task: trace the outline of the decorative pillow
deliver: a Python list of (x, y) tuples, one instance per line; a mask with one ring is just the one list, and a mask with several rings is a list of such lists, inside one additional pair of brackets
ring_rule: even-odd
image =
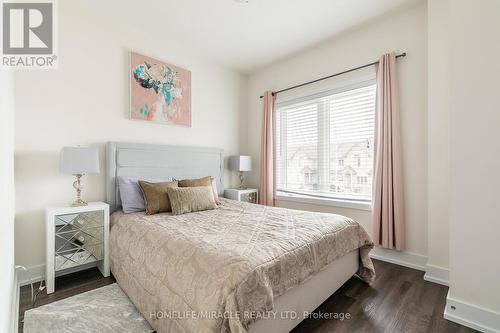
[(171, 182), (173, 178), (169, 177), (149, 178), (149, 179), (134, 177), (123, 176), (119, 176), (117, 179), (122, 206), (123, 213), (130, 213), (144, 211), (145, 209), (145, 205), (143, 195), (141, 189), (138, 184), (138, 180), (142, 180), (153, 183), (160, 182)]
[(220, 203), (218, 195), (218, 193), (216, 185), (216, 179), (209, 176), (197, 179), (189, 179), (179, 180), (179, 187), (191, 187), (208, 186), (212, 186), (214, 198), (216, 203), (218, 204)]
[(178, 215), (193, 212), (213, 209), (217, 208), (213, 193), (213, 190), (211, 186), (198, 186), (196, 187), (188, 187), (168, 188), (167, 191), (171, 206), (173, 215)]
[(211, 186), (211, 176), (201, 178), (197, 179), (187, 179), (179, 180), (178, 182), (178, 186), (181, 187), (190, 187), (207, 186)]
[(171, 188), (177, 188), (178, 184), (177, 181), (158, 183), (152, 183), (140, 180), (138, 183), (142, 191), (144, 198), (146, 210), (146, 214), (149, 215), (155, 214), (163, 212), (167, 212), (171, 211), (171, 207), (169, 198), (167, 194), (167, 190)]

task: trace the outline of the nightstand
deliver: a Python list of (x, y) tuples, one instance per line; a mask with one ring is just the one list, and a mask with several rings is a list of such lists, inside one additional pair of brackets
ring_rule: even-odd
[(224, 197), (228, 199), (246, 202), (258, 204), (258, 190), (256, 189), (246, 188), (248, 189), (226, 189), (224, 192)]
[(67, 206), (50, 207), (46, 209), (46, 278), (47, 294), (54, 293), (54, 277), (97, 266), (104, 277), (110, 276), (109, 255), (109, 205), (102, 202), (93, 202), (85, 206), (73, 207)]

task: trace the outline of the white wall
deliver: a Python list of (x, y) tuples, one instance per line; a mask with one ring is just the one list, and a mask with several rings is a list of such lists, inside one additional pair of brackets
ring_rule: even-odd
[(496, 174), (500, 168), (500, 90), (499, 86), (500, 68), (500, 1), (494, 0), (471, 1), (465, 0), (454, 0), (450, 2), (451, 52), (451, 116), (450, 127), (451, 145), (450, 250), (450, 297), (455, 299), (496, 313), (497, 323), (496, 329), (500, 332), (500, 270), (499, 249), (500, 219), (496, 211), (500, 197), (500, 179)]
[(450, 112), (450, 57), (449, 50), (450, 44), (449, 21), (449, 0), (434, 0), (428, 2), (428, 163), (427, 167), (428, 173), (428, 264), (445, 270), (445, 279), (449, 262), (449, 211), (450, 179), (450, 136), (449, 132)]
[[(16, 263), (28, 266), (44, 264), (44, 210), (47, 205), (72, 202), (74, 195), (72, 187), (73, 176), (58, 174), (58, 160), (61, 147), (69, 145), (97, 145), (101, 154), (101, 174), (85, 177), (84, 200), (105, 200), (104, 145), (106, 141), (120, 141), (215, 147), (223, 148), (226, 155), (238, 153), (240, 146), (239, 129), (241, 111), (244, 107), (245, 78), (237, 73), (201, 59), (195, 53), (156, 35), (143, 35), (132, 29), (114, 31), (105, 23), (99, 22), (71, 8), (71, 2), (61, 1), (59, 5), (59, 68), (55, 70), (21, 71), (15, 77), (16, 90), (15, 165), (16, 191)], [(129, 49), (191, 69), (192, 73), (192, 128), (162, 125), (129, 120), (128, 53)], [(229, 171), (225, 178), (225, 186), (232, 186)]]
[[(427, 15), (425, 2), (421, 2), (416, 5), (386, 17), (303, 52), (251, 74), (248, 85), (248, 134), (247, 153), (253, 156), (257, 168), (259, 161), (262, 106), (259, 96), (266, 90), (279, 89), (354, 67), (377, 60), (383, 53), (393, 51), (399, 52), (407, 51), (408, 57), (398, 60), (404, 158), (407, 251), (423, 256), (427, 256), (427, 98)], [(370, 230), (370, 212), (357, 210), (278, 201), (276, 205), (312, 210), (318, 210), (342, 214), (353, 217)], [(258, 170), (249, 177), (249, 183), (258, 184)]]
[(14, 289), (15, 286), (14, 275), (14, 178), (13, 161), (14, 163), (14, 115), (13, 76), (11, 72), (5, 71), (1, 71), (0, 76), (0, 181), (0, 290), (0, 332), (9, 332), (14, 329), (14, 321), (12, 316)]

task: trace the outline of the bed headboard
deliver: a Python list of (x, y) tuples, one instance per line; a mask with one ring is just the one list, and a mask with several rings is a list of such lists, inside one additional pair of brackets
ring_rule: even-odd
[(119, 176), (146, 177), (161, 177), (170, 176), (177, 179), (192, 178), (198, 178), (210, 175), (217, 179), (217, 187), (220, 195), (223, 193), (223, 178), (224, 158), (222, 149), (148, 144), (108, 142), (106, 148), (106, 187), (107, 201), (110, 206), (111, 213), (121, 207), (121, 202), (116, 178)]

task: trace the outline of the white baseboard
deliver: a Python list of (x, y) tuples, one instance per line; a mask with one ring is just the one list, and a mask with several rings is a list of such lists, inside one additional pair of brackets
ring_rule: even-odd
[(442, 267), (434, 265), (428, 264), (426, 264), (426, 268), (425, 270), (426, 272), (424, 276), (424, 280), (435, 283), (447, 286), (449, 286), (449, 269)]
[(411, 268), (425, 272), (424, 280), (442, 285), (449, 286), (449, 269), (435, 265), (427, 264), (427, 257), (425, 256), (409, 252), (402, 252), (375, 247), (370, 253), (370, 257), (376, 259)]
[(12, 300), (12, 309), (11, 318), (13, 319), (11, 323), (10, 332), (16, 333), (18, 332), (19, 320), (19, 301), (20, 295), (19, 274), (19, 270), (16, 269), (14, 273), (13, 289)]
[(32, 282), (36, 282), (40, 281), (44, 278), (45, 274), (45, 264), (41, 264), (33, 266), (29, 267), (28, 266), (26, 271), (20, 270), (18, 273), (18, 282), (20, 286), (22, 286), (30, 284), (30, 278)]
[[(426, 264), (427, 260), (426, 256), (421, 255), (410, 252), (402, 252), (375, 247), (370, 253), (370, 257), (376, 259), (426, 272), (424, 278), (428, 281), (446, 285), (448, 285), (448, 269), (436, 266)], [(27, 271), (19, 271), (19, 282), (20, 286), (28, 285), (30, 282), (30, 277), (32, 282), (37, 282), (43, 279), (45, 275), (45, 264), (41, 264), (29, 267), (28, 266)]]
[[(32, 282), (38, 282), (45, 278), (46, 271), (45, 270), (46, 264), (40, 264), (34, 266), (28, 267), (24, 270), (20, 270), (18, 279), (20, 286), (28, 285)], [(93, 267), (97, 267), (97, 262), (93, 262), (81, 265), (77, 267), (73, 268), (69, 268), (59, 272), (55, 275), (56, 277), (62, 275), (69, 274), (81, 270)]]
[(376, 259), (411, 268), (422, 271), (426, 270), (427, 257), (425, 256), (409, 252), (403, 252), (375, 247), (370, 253), (370, 257)]
[(452, 298), (448, 292), (447, 303), (445, 308), (444, 317), (446, 319), (482, 332), (489, 333), (500, 333), (500, 313), (494, 312), (475, 305)]

